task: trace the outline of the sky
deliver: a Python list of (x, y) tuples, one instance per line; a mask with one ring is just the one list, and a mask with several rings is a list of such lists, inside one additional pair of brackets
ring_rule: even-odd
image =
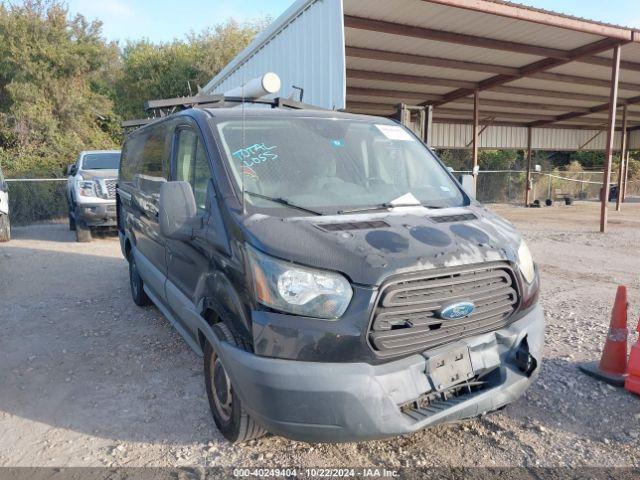
[[(123, 41), (145, 38), (157, 42), (183, 38), (191, 31), (199, 32), (205, 28), (223, 22), (232, 17), (240, 21), (244, 21), (259, 17), (269, 16), (276, 18), (292, 4), (294, 0), (191, 0), (184, 2), (173, 0), (67, 0), (70, 12), (82, 14), (91, 19), (100, 19), (103, 23), (103, 33), (107, 39)], [(523, 0), (524, 4), (599, 21), (640, 28), (640, 0)]]

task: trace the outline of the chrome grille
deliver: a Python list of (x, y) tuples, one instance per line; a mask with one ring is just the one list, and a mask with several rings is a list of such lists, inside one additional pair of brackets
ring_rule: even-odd
[(95, 182), (97, 186), (97, 192), (100, 197), (106, 199), (115, 199), (116, 193), (117, 179), (99, 179)]
[[(518, 289), (511, 268), (505, 263), (487, 264), (444, 270), (397, 278), (382, 286), (369, 331), (369, 343), (380, 357), (425, 350), (463, 338), (499, 329), (507, 325), (519, 302)], [(475, 306), (473, 313), (467, 317), (451, 320), (438, 318), (438, 311), (450, 304), (462, 301), (472, 301)]]
[(105, 182), (106, 187), (107, 191), (107, 198), (110, 199), (115, 199), (116, 193), (116, 191), (117, 179), (106, 179)]

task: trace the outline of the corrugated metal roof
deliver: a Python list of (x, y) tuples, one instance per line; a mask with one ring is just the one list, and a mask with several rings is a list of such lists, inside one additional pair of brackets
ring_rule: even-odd
[[(574, 133), (564, 128), (556, 134), (549, 128), (540, 129), (537, 142), (549, 141), (548, 149), (574, 148), (589, 135), (590, 128), (604, 128), (608, 109), (600, 107), (608, 102), (613, 42), (627, 42), (622, 48), (619, 94), (621, 101), (640, 96), (640, 32), (625, 28), (496, 0), (299, 0), (265, 32), (205, 87), (218, 93), (271, 69), (282, 76), (287, 97), (294, 82), (305, 88), (305, 100), (325, 107), (346, 108), (355, 112), (391, 115), (396, 103), (433, 104), (436, 121), (467, 122), (472, 119), (472, 90), (480, 88), (480, 118), (498, 124), (487, 129), (486, 142), (498, 148), (501, 140), (508, 146), (522, 141), (524, 126), (536, 122), (553, 122), (575, 128)], [(631, 128), (640, 125), (640, 104), (628, 106), (628, 123)], [(446, 129), (446, 135), (462, 134), (470, 126), (460, 125)], [(588, 56), (567, 57), (586, 47), (590, 47)], [(580, 113), (563, 119), (562, 114)], [(515, 125), (510, 131), (506, 124)], [(627, 43), (635, 35), (636, 41)], [(491, 80), (490, 88), (483, 88)]]

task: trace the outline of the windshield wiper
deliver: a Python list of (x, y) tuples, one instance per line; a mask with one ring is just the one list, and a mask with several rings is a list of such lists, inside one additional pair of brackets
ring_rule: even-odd
[(249, 195), (283, 205), (302, 211), (315, 215), (322, 216), (323, 213), (301, 206), (292, 203), (285, 198), (277, 197), (272, 197), (260, 194), (260, 193), (249, 191), (245, 191), (244, 193)]
[(412, 207), (421, 206), (425, 208), (434, 209), (439, 209), (444, 207), (419, 204), (412, 203), (402, 204), (395, 204), (387, 202), (385, 203), (367, 207), (340, 210), (336, 213), (341, 214), (346, 214), (363, 212), (372, 211), (384, 210), (399, 207)]

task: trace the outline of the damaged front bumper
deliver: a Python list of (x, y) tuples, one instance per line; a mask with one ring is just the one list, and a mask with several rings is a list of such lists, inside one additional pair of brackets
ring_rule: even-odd
[(516, 400), (537, 377), (544, 340), (544, 316), (537, 304), (527, 315), (503, 329), (473, 337), (438, 349), (438, 354), (452, 350), (466, 352), (465, 361), (470, 362), (469, 379), (442, 388), (428, 372), (432, 371), (434, 352), (419, 354), (384, 364), (303, 362), (260, 357), (223, 343), (221, 355), (227, 371), (245, 407), (255, 419), (271, 432), (297, 440), (335, 442), (375, 439), (413, 432), (432, 425), (476, 416), (499, 408)]

